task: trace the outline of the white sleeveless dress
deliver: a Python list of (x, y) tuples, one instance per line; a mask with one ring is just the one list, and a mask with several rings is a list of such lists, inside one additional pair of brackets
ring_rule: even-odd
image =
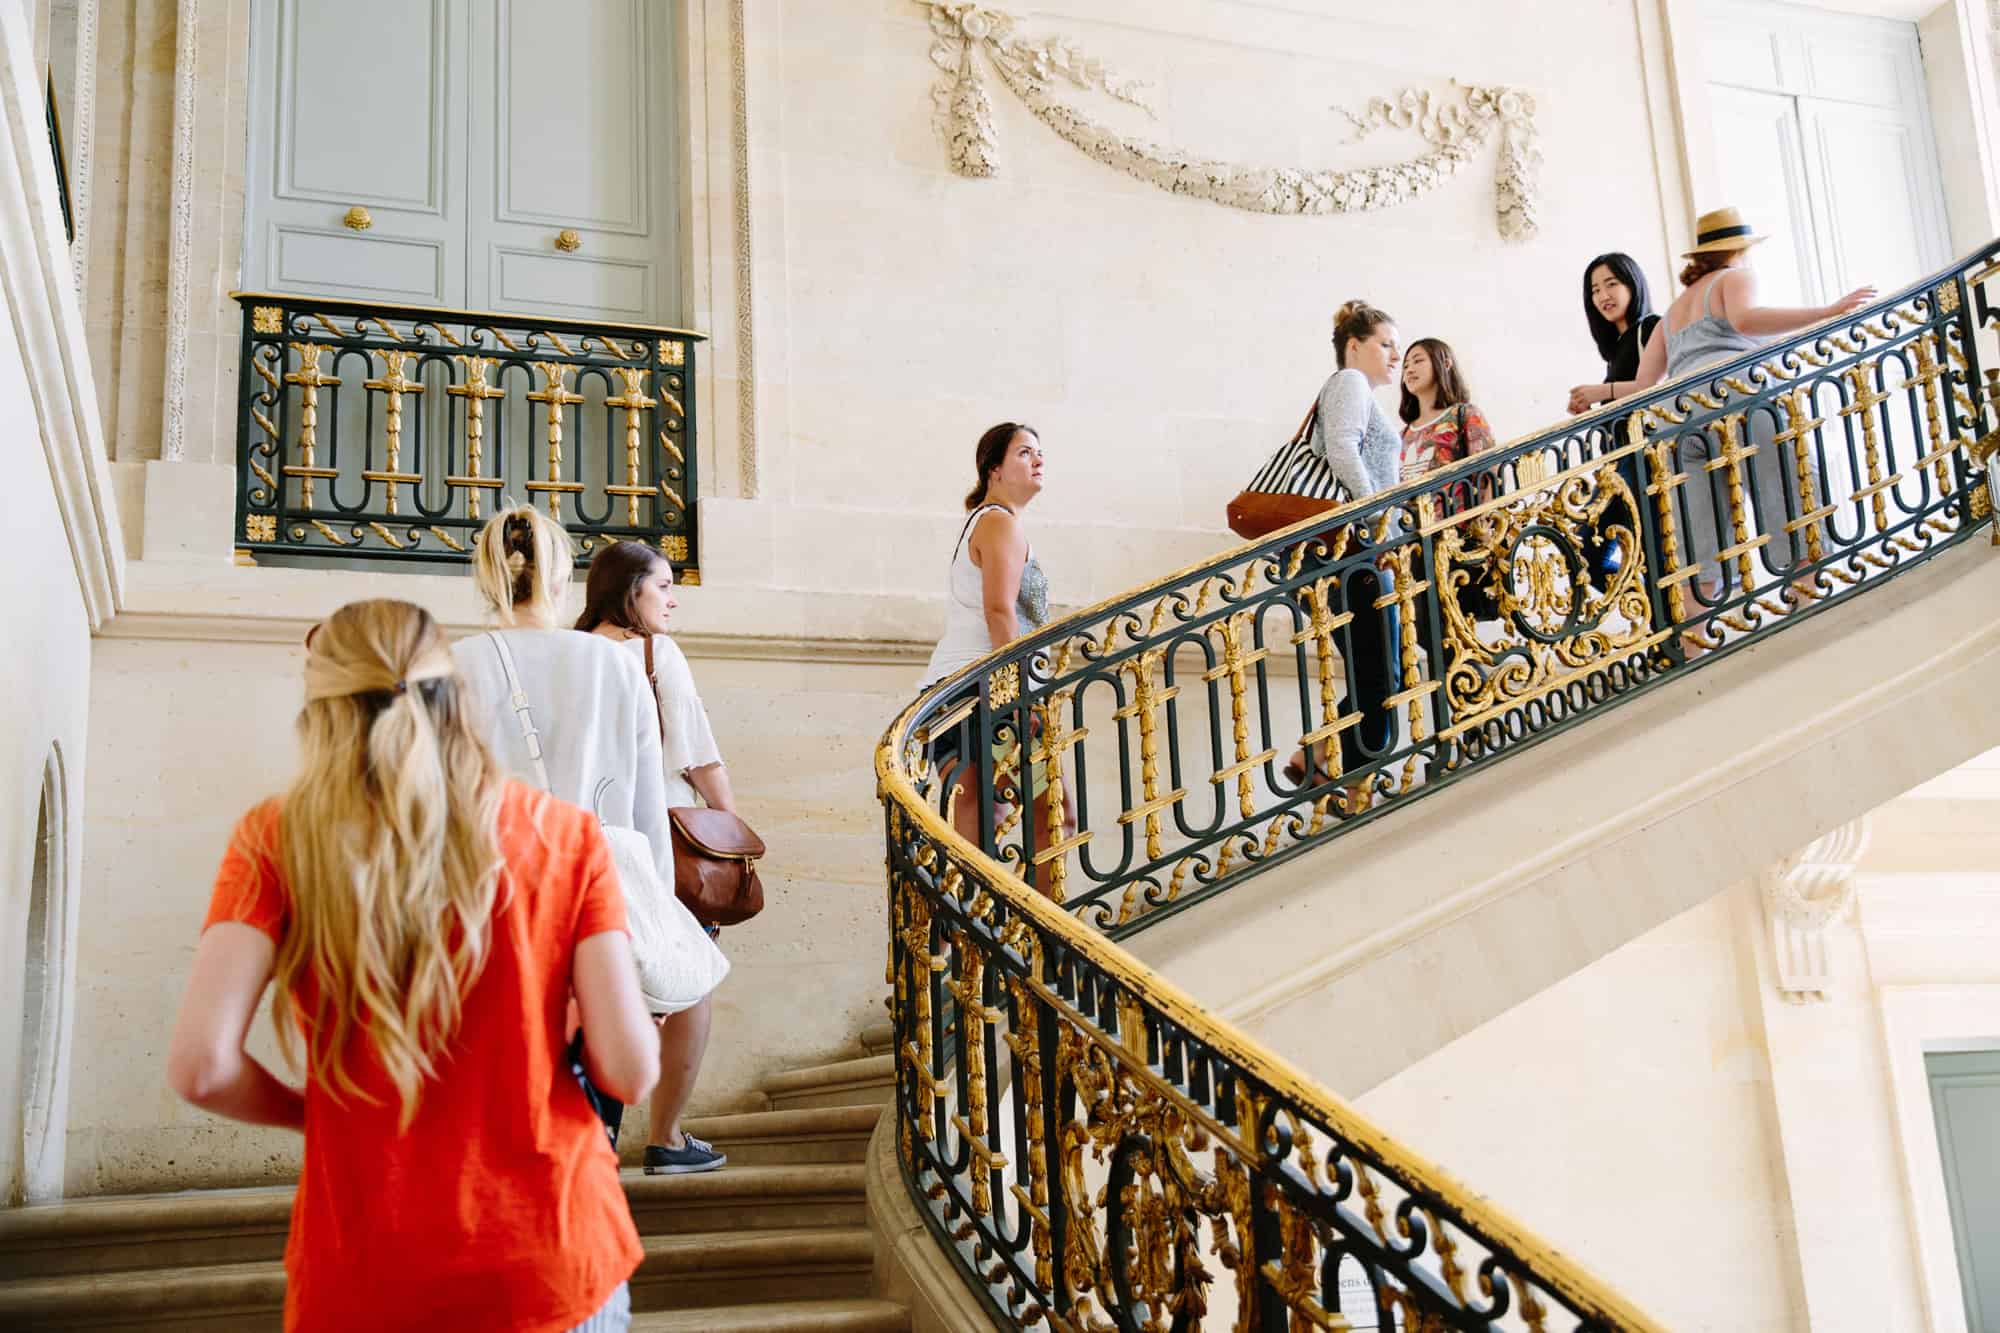
[[(982, 505), (969, 516), (956, 544), (949, 570), (945, 627), (918, 688), (922, 689), (988, 655), (994, 649), (984, 614), (984, 588), (981, 570), (970, 558), (969, 543), (973, 530), (986, 514), (1006, 509), (1000, 504)], [(1042, 628), (1049, 621), (1048, 581), (1030, 546), (1021, 577), (1015, 608), (1023, 635)]]

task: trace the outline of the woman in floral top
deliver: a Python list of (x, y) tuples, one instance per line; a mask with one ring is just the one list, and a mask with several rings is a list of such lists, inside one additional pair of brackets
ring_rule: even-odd
[(1493, 446), (1491, 427), (1477, 407), (1471, 404), (1452, 349), (1440, 339), (1428, 338), (1415, 341), (1405, 354), (1399, 415), (1404, 424), (1400, 462), (1400, 481), (1407, 482)]
[[(1488, 421), (1471, 401), (1452, 349), (1440, 339), (1426, 338), (1415, 341), (1406, 352), (1402, 374), (1399, 416), (1405, 424), (1401, 444), (1399, 480), (1406, 483), (1492, 447), (1495, 441)], [(1489, 475), (1466, 478), (1448, 487), (1440, 497), (1442, 514), (1452, 514), (1491, 497), (1498, 490), (1497, 479)], [(1471, 619), (1488, 619), (1498, 614), (1490, 590), (1477, 578), (1460, 594), (1460, 604)], [(1428, 639), (1428, 618), (1419, 617), (1420, 638)], [(1467, 533), (1477, 546), (1477, 531)], [(1484, 520), (1474, 519), (1474, 528), (1482, 527)]]

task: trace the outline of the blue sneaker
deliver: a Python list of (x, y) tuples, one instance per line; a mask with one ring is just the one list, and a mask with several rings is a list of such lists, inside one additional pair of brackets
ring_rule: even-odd
[(684, 1142), (678, 1149), (649, 1144), (645, 1149), (643, 1170), (646, 1175), (702, 1173), (715, 1170), (726, 1164), (727, 1158), (708, 1143), (690, 1134), (683, 1134)]

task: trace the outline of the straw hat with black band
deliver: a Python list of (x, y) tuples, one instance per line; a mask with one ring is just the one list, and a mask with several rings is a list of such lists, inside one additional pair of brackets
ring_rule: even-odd
[(1696, 245), (1685, 254), (1690, 257), (1697, 254), (1741, 250), (1747, 249), (1769, 238), (1755, 233), (1753, 228), (1743, 220), (1737, 208), (1728, 207), (1701, 214), (1696, 223)]

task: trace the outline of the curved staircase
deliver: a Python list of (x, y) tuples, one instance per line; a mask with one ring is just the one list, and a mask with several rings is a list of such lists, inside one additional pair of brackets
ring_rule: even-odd
[[(876, 757), (888, 842), (896, 1032), (896, 1150), (909, 1195), (937, 1246), (996, 1324), (1026, 1328), (1237, 1326), (1605, 1333), (1662, 1327), (1611, 1284), (1342, 1101), (1881, 801), (2000, 742), (1989, 682), (2000, 655), (2000, 566), (1985, 547), (2000, 486), (2000, 243), (1871, 306), (1259, 539), (1049, 624), (925, 691), (889, 728)], [(1759, 485), (1749, 461), (1776, 453), (1783, 486)], [(1586, 554), (1600, 543), (1620, 552), (1614, 569)]]
[[(874, 1297), (877, 1247), (867, 1219), (865, 1154), (894, 1082), (885, 1054), (887, 1023), (863, 1031), (860, 1057), (770, 1076), (763, 1085), (773, 1109), (691, 1118), (686, 1127), (728, 1153), (730, 1165), (712, 1174), (650, 1177), (628, 1166), (621, 1177), (647, 1255), (630, 1283), (638, 1333), (901, 1333), (911, 1326), (905, 1306)], [(0, 1329), (69, 1330), (126, 1329), (273, 1330), (280, 1326), (285, 1279), (282, 1263), (293, 1189), (277, 1186), (100, 1198), (0, 1212)]]

